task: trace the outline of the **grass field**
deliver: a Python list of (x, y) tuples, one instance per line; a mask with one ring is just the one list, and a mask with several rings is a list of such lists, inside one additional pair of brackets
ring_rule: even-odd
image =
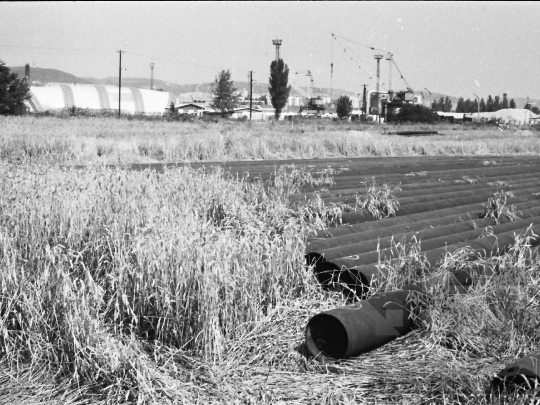
[[(497, 269), (493, 278), (481, 285), (475, 285), (468, 295), (449, 296), (435, 290), (427, 301), (419, 330), (365, 356), (328, 365), (307, 358), (303, 331), (310, 317), (321, 311), (347, 304), (340, 294), (321, 291), (304, 259), (306, 234), (329, 223), (328, 208), (313, 202), (294, 210), (288, 204), (293, 176), (283, 170), (270, 184), (240, 182), (219, 171), (205, 173), (186, 167), (167, 170), (163, 173), (127, 171), (94, 163), (113, 163), (353, 156), (380, 156), (498, 154), (540, 154), (540, 136), (537, 130), (498, 131), (492, 127), (438, 125), (441, 136), (405, 138), (383, 134), (381, 127), (314, 123), (305, 124), (193, 123), (144, 122), (107, 119), (0, 118), (0, 267), (0, 403), (95, 404), (147, 403), (330, 404), (439, 404), (488, 404), (486, 393), (492, 373), (539, 346), (540, 258), (521, 237), (508, 255), (484, 263)], [(467, 265), (459, 252), (448, 259), (438, 272)], [(380, 290), (397, 288), (407, 275), (402, 274), (379, 286)], [(61, 165), (93, 162), (87, 169), (69, 169)], [(418, 252), (413, 249), (402, 252), (405, 260)]]
[[(77, 164), (100, 163), (137, 163), (183, 161), (211, 161), (257, 159), (324, 158), (350, 156), (479, 155), (540, 154), (540, 131), (533, 129), (509, 129), (502, 131), (491, 125), (441, 123), (437, 125), (380, 126), (326, 121), (310, 121), (297, 123), (281, 122), (275, 124), (262, 122), (244, 123), (239, 122), (199, 123), (130, 121), (111, 118), (73, 118), (61, 119), (52, 117), (30, 118), (10, 118), (0, 117), (0, 158), (5, 161), (44, 161), (50, 163), (70, 163)], [(414, 137), (406, 137), (385, 134), (402, 129), (427, 129), (437, 129), (441, 135)]]

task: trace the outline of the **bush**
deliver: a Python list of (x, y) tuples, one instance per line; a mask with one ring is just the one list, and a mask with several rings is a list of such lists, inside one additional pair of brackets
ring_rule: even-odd
[(439, 121), (438, 115), (431, 110), (431, 109), (421, 105), (404, 104), (398, 109), (388, 108), (387, 122), (414, 122), (433, 123)]
[(17, 74), (13, 73), (10, 73), (10, 69), (6, 66), (4, 62), (0, 60), (0, 115), (21, 115), (27, 112), (27, 108), (24, 102), (30, 98), (29, 88), (25, 80), (19, 79)]
[(343, 118), (349, 116), (352, 110), (352, 102), (349, 98), (348, 96), (341, 96), (337, 101), (336, 112), (339, 118)]

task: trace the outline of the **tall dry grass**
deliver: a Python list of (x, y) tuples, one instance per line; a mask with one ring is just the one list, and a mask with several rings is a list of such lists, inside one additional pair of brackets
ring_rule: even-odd
[(50, 365), (82, 384), (97, 384), (107, 390), (107, 398), (112, 400), (120, 393), (130, 398), (145, 398), (148, 383), (153, 378), (147, 365), (151, 358), (151, 351), (161, 346), (186, 352), (212, 363), (222, 361), (228, 347), (276, 308), (293, 299), (302, 297), (309, 289), (310, 275), (303, 264), (303, 234), (310, 229), (302, 217), (295, 216), (280, 195), (282, 188), (226, 179), (221, 172), (206, 174), (186, 168), (163, 172), (127, 172), (120, 169), (66, 170), (44, 166), (18, 166), (2, 163), (0, 249), (1, 320), (0, 346), (4, 360), (11, 365), (27, 362)]
[[(394, 156), (512, 154), (540, 154), (540, 136), (537, 130), (506, 130), (501, 132), (494, 126), (472, 124), (468, 125), (439, 124), (429, 129), (438, 129), (441, 135), (415, 137), (403, 137), (386, 133), (403, 128), (326, 121), (286, 122), (273, 123), (261, 122), (174, 122), (118, 120), (114, 118), (74, 118), (28, 117), (0, 117), (0, 159), (13, 162), (22, 161), (41, 161), (66, 164), (110, 163), (139, 163), (152, 162), (269, 159)], [(425, 129), (425, 125), (415, 125), (404, 129)]]

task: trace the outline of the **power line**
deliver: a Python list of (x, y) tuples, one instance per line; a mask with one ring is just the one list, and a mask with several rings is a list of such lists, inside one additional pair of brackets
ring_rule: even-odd
[[(351, 47), (346, 44), (342, 44), (344, 47), (345, 53), (348, 50), (354, 57), (355, 58), (359, 68), (364, 71), (368, 75), (370, 80), (373, 78), (373, 74), (369, 71), (362, 67), (362, 64), (359, 59), (355, 52), (353, 51)], [(376, 83), (380, 85), (382, 88), (386, 90), (386, 88), (383, 83), (381, 83), (379, 79), (376, 77), (375, 79)], [(335, 40), (339, 41), (338, 37), (334, 34), (332, 34)], [(378, 48), (373, 48), (374, 50)]]
[[(107, 53), (118, 52), (110, 49), (99, 49), (77, 48), (64, 48), (50, 47), (28, 46), (16, 45), (0, 44), (0, 47), (16, 48), (21, 49), (49, 50), (57, 51), (75, 52), (102, 52)], [(134, 55), (168, 62), (183, 65), (188, 65), (192, 66), (208, 68), (213, 69), (224, 69), (224, 66), (219, 66), (200, 64), (195, 63), (191, 62), (180, 61), (172, 59), (160, 57), (156, 57), (152, 55), (144, 54), (136, 52), (132, 52), (128, 50), (127, 53), (129, 55)], [(245, 70), (247, 72), (251, 70), (244, 67), (240, 68), (236, 66), (226, 68), (229, 69)]]
[(389, 51), (385, 50), (374, 47), (357, 42), (344, 37), (336, 34), (331, 34), (344, 40), (355, 44), (372, 50), (375, 51), (385, 52), (385, 53)]
[[(131, 55), (134, 55), (143, 57), (147, 57), (152, 59), (164, 61), (177, 64), (184, 65), (189, 65), (193, 66), (209, 68), (214, 69), (223, 69), (223, 66), (217, 66), (200, 64), (189, 62), (185, 62), (171, 59), (167, 58), (151, 56), (152, 55), (143, 54), (136, 52), (127, 52)], [(244, 70), (249, 71), (249, 69), (238, 69), (240, 70)]]
[(122, 117), (121, 116), (121, 82), (122, 62), (122, 54), (126, 52), (124, 51), (120, 50), (118, 51), (119, 55), (119, 95), (118, 114), (118, 118)]
[(29, 49), (46, 50), (67, 51), (90, 52), (114, 52), (114, 50), (96, 49), (92, 49), (70, 48), (62, 48), (46, 47), (26, 46), (14, 45), (0, 44), (0, 47), (18, 48), (23, 49)]

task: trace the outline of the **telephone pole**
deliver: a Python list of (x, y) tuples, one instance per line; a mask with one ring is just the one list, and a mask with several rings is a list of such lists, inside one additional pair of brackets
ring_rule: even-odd
[(332, 103), (333, 97), (333, 65), (334, 65), (332, 61), (331, 66), (331, 92), (330, 103)]
[(122, 54), (126, 52), (124, 51), (119, 50), (118, 52), (119, 54), (119, 95), (118, 114), (118, 118), (120, 118), (121, 114), (121, 82), (122, 62)]
[(363, 92), (362, 107), (362, 111), (364, 119), (365, 121), (366, 117), (366, 112), (367, 107), (366, 102), (366, 84), (364, 84), (363, 87)]
[(250, 122), (252, 119), (252, 82), (253, 84), (252, 73), (254, 72), (250, 71), (250, 75), (249, 92), (250, 102), (249, 106), (250, 110)]
[(377, 79), (376, 88), (377, 112), (379, 119), (379, 124), (381, 116), (380, 118), (381, 113), (379, 105), (380, 103), (380, 61), (383, 57), (383, 55), (378, 54), (373, 57), (376, 59), (377, 63)]

